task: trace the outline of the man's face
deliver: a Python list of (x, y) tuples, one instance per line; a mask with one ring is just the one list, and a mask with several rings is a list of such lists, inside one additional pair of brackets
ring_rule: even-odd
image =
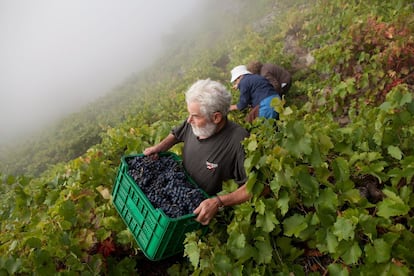
[(200, 111), (200, 104), (195, 102), (193, 103), (188, 103), (187, 107), (189, 114), (189, 118), (188, 116), (187, 122), (191, 124), (194, 135), (202, 139), (208, 138), (209, 137), (215, 133), (217, 126), (214, 122), (211, 121), (211, 119), (203, 115)]
[(237, 87), (240, 81), (241, 77), (240, 75), (232, 84), (232, 88), (237, 89)]

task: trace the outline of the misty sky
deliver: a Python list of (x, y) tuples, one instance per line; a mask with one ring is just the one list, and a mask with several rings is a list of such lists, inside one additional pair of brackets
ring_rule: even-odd
[(50, 122), (64, 114), (75, 111), (77, 106), (81, 106), (106, 93), (133, 73), (142, 69), (154, 59), (161, 49), (160, 43), (163, 36), (172, 32), (175, 23), (189, 16), (200, 1), (192, 0), (179, 0), (175, 1), (165, 0), (0, 0), (0, 142), (16, 134), (23, 134), (27, 131)]

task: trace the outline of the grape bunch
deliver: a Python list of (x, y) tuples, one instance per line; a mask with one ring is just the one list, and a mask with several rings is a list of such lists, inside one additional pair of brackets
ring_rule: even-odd
[(191, 184), (186, 176), (184, 169), (181, 163), (177, 162), (171, 155), (163, 155), (155, 160), (146, 156), (138, 155), (139, 156), (130, 157), (125, 160), (128, 166), (128, 173), (134, 180), (144, 193), (155, 208), (159, 208), (163, 210), (165, 214), (171, 218), (176, 218), (193, 212), (206, 197), (198, 188)]

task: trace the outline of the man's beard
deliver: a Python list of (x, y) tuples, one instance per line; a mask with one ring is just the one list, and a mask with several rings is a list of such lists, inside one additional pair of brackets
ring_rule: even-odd
[(209, 122), (203, 127), (197, 127), (193, 125), (191, 125), (194, 135), (201, 138), (207, 138), (213, 135), (215, 132), (217, 128), (216, 124), (212, 123), (213, 122)]

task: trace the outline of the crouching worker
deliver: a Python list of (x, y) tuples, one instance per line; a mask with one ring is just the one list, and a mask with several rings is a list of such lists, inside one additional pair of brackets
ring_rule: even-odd
[[(240, 204), (250, 199), (251, 195), (247, 192), (245, 183), (247, 178), (244, 166), (245, 153), (241, 142), (250, 134), (243, 128), (234, 122), (228, 120), (227, 116), (232, 99), (231, 95), (221, 83), (207, 79), (195, 82), (185, 94), (188, 113), (188, 118), (180, 125), (173, 128), (170, 134), (158, 144), (144, 150), (144, 155), (149, 156), (155, 155), (160, 152), (168, 151), (172, 146), (178, 143), (183, 143), (183, 164), (187, 172), (204, 191), (212, 197), (204, 200), (194, 211), (197, 216), (196, 220), (206, 226), (222, 207)], [(239, 188), (233, 192), (225, 195), (217, 195), (222, 189), (222, 181), (233, 179), (239, 184)]]
[(266, 78), (272, 85), (276, 91), (280, 92), (280, 96), (286, 96), (292, 84), (292, 79), (291, 75), (287, 70), (280, 66), (275, 64), (269, 63), (262, 64), (260, 61), (251, 61), (247, 66), (247, 70), (254, 74), (258, 74)]
[(246, 117), (246, 122), (252, 122), (255, 118), (260, 117), (268, 119), (272, 118), (279, 119), (279, 115), (271, 105), (271, 101), (275, 98), (281, 99), (279, 93), (265, 77), (249, 72), (244, 64), (234, 67), (231, 71), (231, 78), (230, 82), (232, 83), (234, 89), (238, 89), (240, 92), (239, 103), (230, 106), (230, 110), (243, 110), (247, 108), (252, 108)]

